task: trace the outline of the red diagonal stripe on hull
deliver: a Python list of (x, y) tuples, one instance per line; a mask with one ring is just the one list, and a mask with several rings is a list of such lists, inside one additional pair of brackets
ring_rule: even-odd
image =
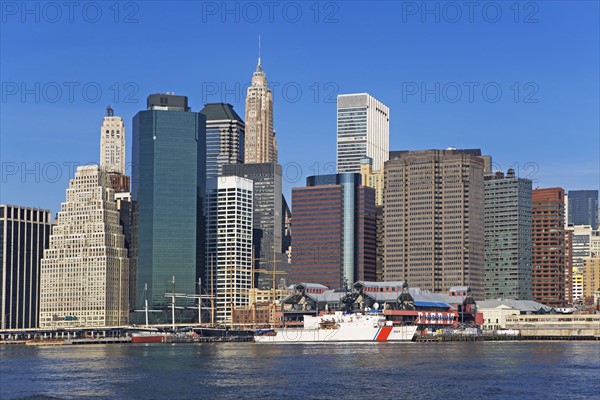
[(376, 341), (386, 341), (388, 338), (393, 328), (392, 326), (385, 326), (383, 327), (382, 327), (379, 333), (376, 338)]

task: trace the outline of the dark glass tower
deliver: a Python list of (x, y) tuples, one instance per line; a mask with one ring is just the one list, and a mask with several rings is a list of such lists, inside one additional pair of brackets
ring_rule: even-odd
[(206, 177), (206, 116), (189, 110), (187, 97), (168, 94), (156, 94), (148, 97), (147, 110), (139, 112), (133, 119), (133, 141), (132, 154), (133, 162), (132, 197), (134, 204), (135, 243), (136, 247), (138, 275), (137, 282), (137, 304), (143, 302), (144, 285), (148, 285), (147, 299), (155, 306), (167, 305), (172, 301), (164, 296), (173, 290), (172, 278), (176, 278), (174, 290), (178, 293), (193, 294), (197, 292), (197, 279), (204, 276), (204, 239), (205, 222), (203, 212)]
[(590, 225), (594, 231), (598, 228), (598, 190), (577, 190), (568, 192), (568, 225)]
[(221, 175), (222, 166), (226, 164), (240, 164), (244, 162), (244, 149), (245, 127), (243, 120), (234, 110), (232, 105), (227, 103), (207, 103), (200, 112), (206, 116), (206, 171), (207, 179), (215, 178)]
[(0, 273), (0, 329), (15, 329), (38, 328), (40, 284), (40, 262), (44, 249), (48, 247), (49, 238), (51, 227), (51, 211), (25, 207), (6, 205), (0, 205), (0, 264), (2, 269)]

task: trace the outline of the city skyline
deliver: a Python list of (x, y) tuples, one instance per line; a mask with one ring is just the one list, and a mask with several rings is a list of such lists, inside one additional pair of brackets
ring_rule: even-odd
[[(256, 40), (261, 33), (263, 47), (261, 57), (273, 88), (275, 124), (286, 196), (308, 176), (335, 172), (336, 94), (368, 92), (388, 106), (393, 116), (390, 122), (390, 150), (415, 150), (456, 148), (478, 148), (494, 156), (495, 169), (515, 168), (517, 176), (533, 179), (533, 188), (561, 186), (566, 190), (598, 189), (598, 102), (598, 48), (596, 15), (598, 4), (577, 3), (566, 9), (544, 2), (534, 24), (514, 23), (511, 10), (504, 10), (502, 22), (494, 25), (478, 17), (475, 22), (421, 21), (420, 17), (403, 15), (401, 6), (378, 3), (364, 9), (341, 3), (332, 23), (325, 23), (325, 10), (319, 15), (319, 25), (314, 23), (310, 9), (304, 9), (304, 19), (294, 25), (278, 15), (274, 23), (264, 20), (252, 23), (202, 14), (201, 4), (181, 5), (180, 10), (168, 10), (169, 16), (189, 27), (191, 34), (221, 33), (238, 42), (237, 64), (214, 57), (192, 69), (183, 63), (179, 73), (156, 80), (155, 66), (146, 71), (140, 66), (151, 54), (142, 48), (139, 61), (131, 58), (125, 48), (138, 35), (147, 34), (163, 10), (158, 4), (140, 3), (136, 24), (116, 24), (108, 18), (95, 25), (80, 19), (74, 23), (26, 23), (9, 18), (1, 30), (3, 88), (0, 155), (3, 163), (0, 202), (44, 208), (57, 212), (68, 180), (74, 176), (75, 164), (98, 163), (98, 128), (103, 110), (109, 103), (124, 120), (127, 133), (132, 131), (132, 119), (150, 93), (173, 91), (189, 97), (193, 112), (198, 112), (207, 102), (230, 102), (241, 115), (244, 111), (245, 88), (256, 65)], [(386, 52), (396, 64), (389, 68), (369, 64), (370, 55), (384, 50), (384, 44), (366, 42), (350, 29), (360, 16), (372, 13), (401, 22), (395, 32), (382, 23), (376, 33), (387, 34), (396, 44)], [(84, 32), (103, 32), (88, 38), (90, 49), (109, 40), (116, 51), (125, 51), (123, 64), (95, 66), (96, 54), (69, 51), (78, 47), (82, 39), (72, 37), (72, 27)], [(334, 50), (326, 44), (340, 33), (350, 34), (349, 39), (357, 40), (355, 64), (345, 64), (347, 43)], [(482, 98), (481, 87), (490, 82), (501, 86), (503, 96), (497, 103)], [(466, 82), (478, 82), (473, 102), (469, 102)], [(52, 82), (63, 88), (62, 96), (52, 103)], [(298, 30), (310, 24), (316, 26), (301, 40), (295, 37)], [(167, 51), (176, 63), (184, 53), (181, 46)], [(207, 52), (220, 55), (219, 43), (204, 43)], [(66, 82), (76, 82), (74, 100), (70, 102)], [(462, 89), (462, 99), (451, 102), (456, 82)], [(65, 55), (55, 59), (56, 46), (44, 42), (60, 43)], [(97, 84), (103, 93), (95, 103), (92, 90)], [(81, 90), (89, 82), (90, 94), (84, 100)], [(156, 41), (155, 48), (167, 50), (165, 41)], [(435, 92), (429, 95), (421, 91), (421, 84)], [(200, 23), (196, 28), (189, 23), (195, 16)], [(508, 57), (518, 59), (517, 64), (502, 61)], [(47, 67), (43, 71), (32, 68), (42, 63)], [(21, 92), (21, 83), (34, 93)], [(445, 60), (445, 68), (439, 68), (439, 60)], [(77, 71), (68, 65), (82, 65)], [(131, 148), (131, 134), (125, 147)], [(192, 7), (188, 16), (183, 8)], [(32, 42), (33, 36), (45, 39)], [(381, 12), (389, 8), (389, 17)], [(192, 62), (198, 55), (189, 54)]]
[(0, 2), (0, 398), (365, 398), (406, 397), (597, 398), (600, 386), (600, 268), (600, 0), (344, 1), (14, 1)]

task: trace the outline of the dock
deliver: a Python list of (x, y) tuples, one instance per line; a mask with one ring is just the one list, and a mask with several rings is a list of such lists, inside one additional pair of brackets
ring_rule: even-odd
[(84, 338), (68, 339), (63, 342), (66, 345), (81, 345), (102, 344), (108, 344), (127, 343), (131, 343), (131, 337), (101, 337), (99, 338)]
[(513, 336), (505, 335), (482, 334), (480, 335), (417, 335), (413, 338), (413, 342), (462, 342), (485, 341), (589, 341), (600, 340), (600, 336), (556, 336), (534, 335), (523, 336), (511, 335)]

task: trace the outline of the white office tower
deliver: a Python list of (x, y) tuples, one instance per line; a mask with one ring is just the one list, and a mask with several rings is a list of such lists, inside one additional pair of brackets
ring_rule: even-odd
[(206, 238), (207, 248), (206, 256), (208, 291), (215, 299), (216, 314), (210, 318), (219, 323), (230, 323), (233, 309), (247, 307), (248, 303), (248, 293), (252, 286), (252, 237), (253, 215), (253, 180), (235, 176), (228, 176), (208, 180), (207, 185), (207, 207), (206, 211), (207, 225), (207, 234)]
[(70, 182), (66, 195), (66, 201), (62, 204), (50, 237), (49, 247), (45, 252), (41, 261), (40, 292), (40, 328), (112, 326), (126, 325), (128, 321), (129, 262), (114, 194), (108, 173), (97, 166), (82, 166), (77, 168), (75, 176)]
[(373, 171), (378, 171), (382, 169), (385, 161), (389, 160), (389, 108), (373, 97), (366, 93), (359, 94), (348, 94), (338, 95), (337, 100), (337, 172), (360, 172), (361, 160), (365, 157), (370, 157), (373, 161)]
[(122, 118), (114, 115), (113, 109), (109, 106), (107, 109), (107, 114), (104, 118), (101, 128), (101, 143), (100, 166), (109, 172), (123, 174), (125, 173), (125, 126)]

